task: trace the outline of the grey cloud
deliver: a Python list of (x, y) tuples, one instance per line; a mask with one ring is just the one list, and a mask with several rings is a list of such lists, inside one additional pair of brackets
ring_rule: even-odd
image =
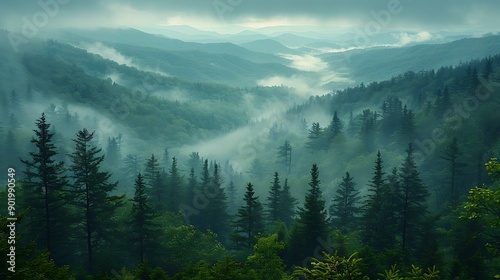
[[(60, 4), (60, 11), (51, 21), (50, 26), (76, 26), (85, 27), (125, 25), (131, 22), (136, 25), (142, 21), (147, 25), (151, 25), (157, 21), (165, 20), (172, 16), (196, 18), (202, 20), (214, 20), (229, 24), (237, 24), (248, 18), (254, 18), (262, 20), (283, 17), (289, 18), (302, 17), (314, 19), (321, 26), (322, 22), (340, 20), (359, 26), (373, 20), (373, 13), (386, 9), (389, 3), (398, 2), (402, 9), (401, 13), (392, 16), (389, 28), (407, 28), (437, 30), (443, 29), (470, 28), (494, 28), (499, 23), (500, 1), (494, 0), (482, 0), (478, 1), (462, 0), (444, 0), (440, 1), (424, 0), (354, 0), (350, 1), (338, 0), (318, 0), (314, 1), (292, 0), (177, 0), (159, 0), (139, 1), (127, 0), (123, 1), (113, 0), (64, 0), (68, 4)], [(64, 1), (59, 0), (22, 1), (11, 0), (0, 0), (0, 27), (11, 29), (19, 28), (22, 23), (21, 17), (29, 18), (42, 9), (38, 2)], [(131, 19), (129, 14), (121, 14), (117, 6), (126, 7), (128, 10), (150, 15), (141, 19)]]

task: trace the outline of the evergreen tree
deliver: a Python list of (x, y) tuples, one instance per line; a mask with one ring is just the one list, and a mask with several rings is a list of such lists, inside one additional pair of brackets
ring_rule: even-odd
[(111, 137), (113, 138), (108, 138), (108, 141), (106, 153), (106, 161), (109, 166), (114, 166), (112, 167), (120, 166), (121, 160), (121, 152), (116, 137)]
[(231, 216), (232, 215), (236, 212), (236, 204), (235, 200), (236, 192), (236, 188), (234, 182), (231, 180), (229, 184), (227, 189), (228, 191), (228, 212)]
[(140, 263), (144, 262), (147, 254), (154, 244), (156, 226), (153, 220), (155, 217), (154, 211), (149, 204), (149, 199), (147, 195), (145, 182), (144, 181), (144, 177), (139, 173), (135, 180), (135, 192), (134, 197), (130, 200), (133, 202), (131, 212), (131, 224), (133, 229), (130, 233), (132, 236), (132, 243), (137, 246), (139, 254)]
[(149, 191), (149, 195), (151, 199), (152, 207), (157, 211), (163, 211), (166, 209), (167, 197), (167, 189), (165, 185), (157, 158), (152, 154), (150, 158), (147, 161), (145, 167), (144, 176), (145, 182), (148, 187)]
[(354, 224), (354, 220), (359, 212), (358, 202), (360, 198), (359, 195), (359, 191), (355, 191), (355, 184), (352, 177), (350, 175), (347, 171), (346, 174), (342, 179), (343, 179), (336, 191), (336, 195), (333, 199), (333, 203), (330, 208), (330, 214), (332, 217), (332, 224), (336, 227), (343, 230), (349, 229)]
[(135, 179), (140, 172), (140, 164), (137, 155), (128, 154), (125, 158), (124, 160), (123, 167), (123, 172), (125, 175), (128, 181), (130, 181), (135, 180)]
[(335, 111), (332, 119), (328, 128), (329, 136), (328, 134), (329, 140), (330, 141), (331, 141), (338, 135), (343, 132), (342, 131), (343, 125), (341, 120), (340, 119), (337, 114), (337, 111)]
[(394, 215), (391, 203), (391, 191), (385, 179), (385, 173), (383, 170), (383, 163), (380, 151), (378, 151), (377, 156), (373, 170), (373, 176), (368, 185), (368, 197), (364, 204), (362, 220), (364, 228), (363, 231), (363, 237), (364, 243), (374, 250), (379, 251), (385, 248), (390, 248), (394, 242), (395, 237), (394, 226)]
[(305, 199), (304, 207), (299, 207), (298, 212), (298, 218), (292, 230), (291, 236), (288, 244), (289, 256), (291, 263), (296, 263), (301, 261), (306, 257), (313, 255), (316, 247), (318, 246), (318, 239), (320, 238), (326, 241), (328, 219), (325, 207), (325, 202), (322, 198), (322, 193), (320, 187), (319, 173), (317, 165), (313, 164), (311, 171), (311, 180), (309, 183), (310, 188), (307, 193)]
[(245, 204), (239, 208), (237, 214), (237, 219), (233, 222), (234, 230), (230, 237), (234, 243), (236, 248), (243, 248), (241, 247), (251, 248), (256, 242), (256, 235), (262, 232), (264, 228), (263, 223), (262, 210), (262, 206), (258, 198), (255, 194), (252, 184), (248, 182), (245, 195), (243, 199)]
[(280, 209), (279, 213), (279, 217), (278, 219), (284, 222), (287, 226), (291, 225), (293, 221), (295, 216), (296, 210), (297, 199), (292, 196), (288, 182), (288, 178), (287, 180), (286, 178), (280, 195), (281, 201)]
[(165, 148), (163, 154), (162, 161), (163, 159), (163, 168), (167, 169), (170, 163), (171, 159), (169, 156), (169, 153), (168, 148)]
[(100, 166), (104, 159), (104, 156), (100, 155), (101, 150), (91, 144), (94, 134), (89, 132), (86, 128), (77, 133), (77, 138), (72, 140), (75, 142), (75, 148), (73, 153), (69, 155), (72, 160), (72, 164), (70, 168), (73, 174), (73, 191), (75, 204), (77, 208), (82, 210), (78, 219), (83, 222), (80, 224), (86, 244), (86, 249), (89, 270), (93, 270), (94, 252), (107, 241), (109, 242), (115, 228), (113, 224), (113, 219), (116, 209), (122, 205), (122, 200), (123, 196), (111, 195), (117, 186), (117, 182), (109, 182), (111, 174), (105, 171), (100, 171)]
[(399, 131), (399, 135), (402, 143), (407, 143), (413, 140), (416, 124), (415, 126), (414, 114), (412, 110), (407, 109), (407, 106), (405, 105), (403, 110), (403, 114), (402, 114), (400, 127)]
[(25, 181), (21, 184), (24, 206), (30, 208), (28, 222), (29, 231), (28, 235), (30, 239), (41, 239), (44, 248), (49, 251), (51, 257), (59, 261), (64, 251), (68, 253), (64, 243), (68, 238), (68, 231), (71, 224), (68, 220), (70, 217), (66, 202), (67, 198), (66, 194), (68, 183), (63, 162), (57, 162), (53, 159), (57, 154), (56, 148), (52, 140), (54, 134), (50, 132), (50, 124), (46, 122), (45, 114), (42, 113), (41, 117), (36, 121), (35, 137), (30, 140), (35, 146), (34, 152), (29, 152), (30, 159), (20, 161), (25, 164)]
[(171, 167), (169, 171), (168, 181), (166, 209), (168, 211), (175, 212), (179, 210), (178, 205), (180, 202), (180, 196), (183, 191), (183, 181), (181, 176), (177, 167), (177, 159), (173, 156)]
[(458, 196), (457, 183), (457, 177), (461, 174), (461, 170), (466, 164), (459, 162), (459, 158), (462, 154), (462, 153), (458, 145), (458, 141), (456, 137), (453, 137), (452, 141), (447, 144), (444, 149), (443, 154), (441, 158), (447, 162), (447, 164), (449, 175), (449, 190), (448, 195), (453, 206), (457, 203)]
[(282, 163), (284, 164), (288, 174), (289, 174), (291, 169), (292, 155), (292, 148), (288, 140), (285, 140), (285, 141), (284, 145), (280, 146), (278, 149), (278, 158), (280, 158), (282, 159)]
[(399, 170), (398, 177), (398, 184), (399, 190), (397, 191), (398, 195), (397, 215), (399, 223), (400, 236), (401, 240), (401, 248), (403, 252), (414, 249), (418, 241), (418, 229), (426, 214), (427, 208), (427, 198), (429, 195), (427, 188), (422, 183), (415, 161), (413, 147), (410, 142), (406, 151), (407, 155), (402, 165)]
[(311, 124), (313, 125), (309, 131), (308, 137), (309, 141), (306, 143), (306, 147), (314, 151), (323, 149), (325, 146), (324, 140), (322, 136), (323, 136), (323, 130), (320, 125), (319, 122), (315, 122)]
[(267, 199), (268, 203), (267, 202), (268, 212), (268, 220), (272, 223), (278, 221), (279, 219), (281, 207), (281, 187), (279, 179), (279, 175), (278, 172), (275, 172), (273, 181), (269, 191), (269, 195)]
[(197, 223), (202, 230), (210, 230), (217, 234), (220, 240), (224, 240), (227, 233), (227, 221), (228, 217), (227, 212), (227, 197), (223, 188), (222, 187), (222, 179), (219, 172), (219, 165), (214, 162), (214, 171), (211, 177), (208, 174), (208, 168), (207, 166), (208, 162), (206, 159), (203, 170), (201, 186), (202, 188), (201, 192), (205, 194), (208, 201), (206, 208), (197, 215)]

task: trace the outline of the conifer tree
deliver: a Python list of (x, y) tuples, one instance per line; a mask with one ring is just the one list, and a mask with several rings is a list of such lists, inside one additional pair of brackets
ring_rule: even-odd
[(426, 215), (427, 207), (427, 198), (429, 195), (427, 188), (422, 183), (414, 158), (414, 152), (412, 144), (410, 143), (406, 151), (407, 155), (402, 165), (399, 170), (398, 177), (398, 186), (399, 188), (397, 192), (398, 197), (397, 206), (397, 216), (399, 223), (399, 227), (401, 242), (401, 248), (403, 251), (415, 248), (418, 238), (418, 228)]
[(157, 158), (152, 154), (145, 164), (144, 177), (145, 182), (148, 187), (149, 191), (149, 195), (151, 199), (152, 207), (157, 211), (162, 211), (166, 210), (167, 196), (167, 190), (163, 180), (161, 170)]
[(66, 194), (68, 183), (63, 162), (56, 162), (53, 158), (57, 155), (57, 151), (52, 139), (54, 135), (50, 130), (50, 124), (46, 122), (45, 114), (42, 113), (41, 117), (36, 121), (37, 130), (34, 130), (35, 136), (31, 141), (35, 147), (34, 151), (29, 153), (30, 159), (20, 161), (25, 164), (25, 181), (21, 184), (24, 207), (31, 209), (28, 213), (29, 229), (28, 238), (41, 239), (44, 248), (49, 251), (51, 257), (59, 261), (64, 250), (64, 241), (68, 239), (68, 231), (71, 225), (68, 219), (70, 215), (66, 204), (67, 196)]
[(295, 217), (297, 200), (296, 198), (292, 196), (290, 188), (290, 186), (288, 183), (288, 179), (285, 179), (285, 180), (280, 196), (281, 200), (281, 204), (279, 214), (279, 220), (283, 221), (287, 226), (291, 225)]
[(131, 216), (132, 221), (131, 222), (133, 231), (129, 233), (132, 234), (132, 243), (137, 246), (138, 250), (140, 263), (144, 262), (148, 251), (153, 247), (155, 236), (156, 225), (153, 220), (155, 218), (155, 214), (149, 203), (149, 199), (147, 195), (145, 182), (144, 181), (144, 177), (140, 173), (136, 176), (134, 188), (135, 188), (135, 193), (133, 199), (131, 199), (132, 203)]
[(111, 174), (105, 171), (100, 171), (100, 166), (104, 159), (104, 155), (99, 155), (102, 151), (91, 143), (94, 133), (90, 133), (86, 128), (77, 133), (75, 141), (75, 148), (73, 153), (69, 155), (72, 160), (72, 164), (70, 168), (73, 174), (73, 192), (75, 205), (79, 210), (80, 216), (77, 220), (82, 221), (80, 228), (83, 233), (83, 238), (86, 242), (86, 247), (88, 266), (91, 271), (93, 268), (94, 252), (107, 241), (109, 242), (115, 228), (113, 224), (113, 219), (116, 209), (122, 205), (122, 200), (123, 196), (111, 195), (117, 186), (117, 182), (109, 182)]
[(279, 175), (278, 172), (275, 172), (273, 181), (269, 191), (269, 195), (267, 199), (268, 215), (268, 219), (271, 223), (275, 222), (279, 220), (281, 206), (281, 187), (279, 179)]
[(359, 191), (355, 191), (355, 184), (352, 177), (350, 175), (347, 171), (346, 174), (342, 179), (343, 179), (339, 186), (333, 199), (333, 203), (330, 208), (330, 214), (332, 217), (332, 224), (336, 227), (343, 230), (349, 229), (354, 223), (354, 220), (359, 212), (359, 206), (357, 205), (360, 198), (359, 195)]
[(380, 151), (378, 151), (377, 156), (373, 170), (373, 176), (368, 185), (368, 195), (362, 210), (363, 212), (362, 221), (364, 229), (363, 230), (363, 235), (364, 243), (374, 249), (379, 251), (385, 248), (389, 248), (393, 245), (395, 236), (394, 227), (394, 215), (391, 203), (391, 191), (385, 177), (385, 173), (383, 170), (383, 163)]
[(457, 138), (453, 137), (452, 141), (447, 144), (444, 149), (443, 154), (441, 158), (447, 162), (447, 164), (449, 175), (449, 190), (448, 194), (451, 204), (454, 205), (456, 204), (458, 197), (457, 182), (457, 178), (461, 173), (461, 169), (466, 166), (463, 162), (459, 162), (459, 157), (463, 154), (459, 147)]
[(278, 157), (282, 159), (282, 162), (285, 166), (287, 173), (289, 174), (291, 169), (292, 155), (292, 148), (288, 140), (285, 140), (285, 143), (281, 146), (278, 149)]
[(325, 206), (325, 202), (322, 197), (322, 192), (320, 188), (319, 171), (317, 165), (313, 164), (311, 171), (311, 180), (309, 183), (310, 188), (307, 193), (305, 198), (304, 207), (299, 207), (298, 212), (298, 217), (297, 221), (292, 229), (291, 237), (288, 243), (289, 258), (292, 263), (296, 263), (302, 261), (305, 257), (312, 256), (316, 247), (318, 246), (318, 239), (320, 238), (326, 240), (328, 218)]
[(341, 120), (340, 119), (337, 114), (337, 111), (335, 111), (332, 119), (328, 128), (329, 135), (329, 139), (330, 141), (332, 140), (338, 135), (343, 132), (342, 131), (343, 125)]
[(262, 210), (262, 206), (258, 198), (255, 194), (252, 184), (248, 182), (245, 195), (243, 199), (245, 203), (238, 210), (237, 215), (237, 219), (233, 222), (234, 230), (231, 236), (231, 238), (236, 248), (246, 247), (247, 248), (252, 248), (255, 244), (257, 240), (256, 238), (257, 234), (262, 233), (264, 228), (263, 223)]
[(168, 184), (166, 202), (166, 210), (168, 211), (175, 212), (179, 210), (178, 205), (180, 202), (180, 196), (183, 191), (183, 181), (178, 169), (177, 164), (177, 159), (173, 156), (171, 167), (169, 171), (169, 175), (167, 179)]

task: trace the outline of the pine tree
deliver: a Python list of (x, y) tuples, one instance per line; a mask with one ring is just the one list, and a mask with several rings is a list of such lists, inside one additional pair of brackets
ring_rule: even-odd
[(292, 196), (289, 184), (288, 183), (288, 179), (285, 179), (285, 180), (280, 196), (281, 200), (281, 204), (280, 208), (279, 217), (278, 219), (284, 222), (287, 226), (291, 225), (293, 221), (295, 216), (296, 210), (297, 199)]
[(398, 217), (402, 251), (409, 250), (411, 251), (415, 246), (418, 240), (418, 230), (419, 226), (426, 214), (427, 208), (427, 199), (429, 195), (427, 188), (422, 183), (415, 161), (413, 147), (410, 142), (406, 151), (407, 155), (402, 165), (399, 170), (398, 177), (398, 184), (399, 190), (397, 191), (398, 197), (398, 210), (397, 217)]
[(244, 205), (239, 208), (237, 214), (237, 219), (233, 222), (234, 230), (230, 237), (234, 243), (236, 248), (246, 247), (251, 249), (256, 242), (256, 236), (263, 231), (264, 227), (263, 225), (262, 206), (258, 198), (255, 194), (252, 184), (248, 182), (244, 199)]
[(267, 199), (268, 203), (267, 202), (268, 212), (268, 219), (271, 223), (275, 222), (279, 220), (281, 205), (281, 187), (279, 179), (279, 175), (278, 172), (275, 172), (273, 181), (269, 191), (269, 195)]
[(72, 164), (70, 168), (73, 174), (73, 190), (75, 205), (80, 210), (81, 216), (78, 220), (83, 222), (80, 224), (86, 244), (87, 257), (89, 270), (93, 269), (94, 252), (112, 236), (114, 230), (113, 219), (116, 209), (122, 205), (122, 200), (123, 196), (111, 195), (117, 186), (117, 182), (109, 182), (111, 174), (105, 171), (100, 171), (100, 164), (104, 161), (104, 156), (100, 155), (101, 150), (91, 144), (94, 134), (89, 132), (86, 128), (77, 133), (77, 138), (72, 140), (75, 142), (75, 148), (73, 153), (69, 155), (72, 160)]
[(45, 114), (42, 113), (41, 117), (36, 121), (37, 130), (34, 130), (35, 136), (31, 141), (35, 147), (34, 151), (29, 153), (30, 160), (20, 160), (25, 166), (25, 179), (22, 185), (22, 195), (24, 199), (24, 207), (30, 208), (28, 222), (29, 220), (29, 238), (37, 239), (37, 237), (43, 240), (44, 248), (49, 251), (51, 257), (59, 261), (61, 257), (62, 252), (66, 250), (64, 241), (68, 239), (68, 230), (71, 225), (68, 219), (70, 217), (66, 202), (67, 198), (66, 194), (68, 183), (63, 162), (55, 162), (54, 158), (57, 154), (56, 148), (52, 140), (54, 134), (50, 132), (50, 124), (46, 122)]
[(325, 202), (322, 198), (322, 193), (320, 187), (319, 173), (317, 165), (313, 164), (311, 171), (311, 180), (309, 184), (310, 188), (307, 193), (305, 199), (304, 207), (299, 207), (298, 212), (298, 218), (292, 230), (292, 234), (288, 243), (289, 256), (291, 263), (296, 263), (302, 261), (305, 257), (313, 255), (315, 249), (318, 245), (318, 239), (320, 238), (326, 240), (328, 218), (325, 206)]
[(135, 180), (135, 193), (134, 198), (130, 200), (133, 202), (131, 212), (131, 223), (133, 231), (130, 232), (133, 244), (137, 246), (139, 254), (140, 263), (144, 262), (147, 254), (154, 244), (156, 225), (154, 222), (155, 214), (149, 203), (149, 199), (147, 195), (146, 187), (143, 176), (139, 173)]
[(354, 220), (359, 212), (358, 202), (360, 198), (359, 195), (359, 191), (355, 191), (355, 184), (352, 177), (350, 175), (347, 171), (346, 174), (342, 179), (343, 179), (339, 186), (333, 199), (333, 203), (330, 208), (330, 214), (332, 217), (332, 224), (336, 227), (343, 230), (350, 229), (353, 224), (354, 224)]

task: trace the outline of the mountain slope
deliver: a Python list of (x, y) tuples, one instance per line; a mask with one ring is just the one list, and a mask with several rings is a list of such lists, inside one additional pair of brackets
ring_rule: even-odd
[(363, 82), (369, 82), (387, 79), (391, 77), (407, 71), (416, 71), (432, 69), (436, 69), (442, 66), (455, 65), (466, 62), (472, 59), (476, 59), (496, 54), (500, 52), (500, 36), (488, 36), (490, 37), (465, 39), (443, 44), (427, 44), (398, 48), (384, 48), (348, 51), (344, 53), (332, 53), (323, 55), (322, 58), (329, 63), (331, 69), (342, 69), (348, 72), (345, 74), (358, 83)]

